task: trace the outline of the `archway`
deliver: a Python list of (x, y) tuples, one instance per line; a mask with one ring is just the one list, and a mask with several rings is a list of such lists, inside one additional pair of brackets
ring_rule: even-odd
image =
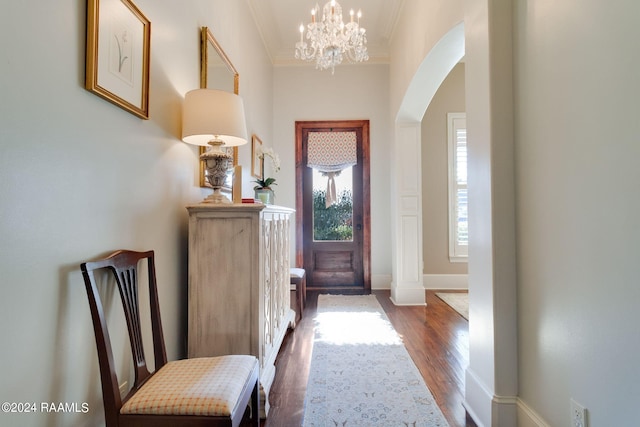
[(420, 158), (421, 142), (421, 120), (435, 92), (453, 66), (465, 55), (465, 81), (469, 167), (469, 227), (470, 363), (466, 373), (465, 407), (479, 425), (516, 425), (519, 407), (518, 386), (515, 209), (513, 118), (513, 63), (512, 4), (500, 1), (500, 7), (491, 1), (465, 2), (465, 22), (454, 27), (434, 46), (415, 73), (396, 116), (394, 142), (392, 153), (393, 195), (393, 280), (390, 291), (395, 304), (423, 305), (425, 296), (422, 280), (422, 207)]
[(425, 305), (425, 296), (422, 275), (422, 202), (420, 152), (421, 148), (421, 121), (428, 106), (436, 92), (448, 74), (464, 55), (464, 23), (459, 23), (446, 33), (430, 51), (418, 68), (406, 92), (396, 117), (395, 146), (392, 153), (396, 179), (395, 203), (394, 256), (394, 278), (391, 288), (391, 297), (396, 305)]

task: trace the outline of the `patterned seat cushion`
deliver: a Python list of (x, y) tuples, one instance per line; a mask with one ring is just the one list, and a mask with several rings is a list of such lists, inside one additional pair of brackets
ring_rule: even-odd
[(226, 416), (230, 415), (243, 389), (252, 370), (257, 362), (256, 357), (244, 355), (231, 355), (227, 356), (189, 359), (169, 362), (158, 371), (142, 386), (140, 390), (125, 403), (121, 409), (121, 414), (188, 415), (217, 416)]

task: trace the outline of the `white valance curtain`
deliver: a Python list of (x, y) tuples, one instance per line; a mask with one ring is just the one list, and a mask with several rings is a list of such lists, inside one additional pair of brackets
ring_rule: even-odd
[(343, 170), (353, 166), (357, 164), (357, 145), (355, 132), (311, 132), (308, 134), (307, 149), (307, 166), (317, 170), (328, 177), (327, 183), (326, 200), (326, 207), (333, 205), (337, 200), (335, 182), (334, 178)]

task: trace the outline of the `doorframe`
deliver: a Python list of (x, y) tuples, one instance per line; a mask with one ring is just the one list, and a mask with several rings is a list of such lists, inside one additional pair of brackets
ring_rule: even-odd
[(296, 242), (295, 259), (296, 267), (302, 268), (304, 263), (303, 248), (303, 232), (302, 228), (303, 218), (303, 190), (302, 185), (304, 164), (303, 160), (302, 139), (303, 131), (313, 129), (327, 129), (336, 130), (352, 128), (362, 128), (362, 156), (363, 218), (363, 243), (362, 247), (363, 265), (363, 285), (365, 290), (371, 290), (371, 229), (370, 206), (370, 152), (369, 129), (369, 120), (337, 120), (335, 121), (295, 121), (295, 165), (296, 187)]

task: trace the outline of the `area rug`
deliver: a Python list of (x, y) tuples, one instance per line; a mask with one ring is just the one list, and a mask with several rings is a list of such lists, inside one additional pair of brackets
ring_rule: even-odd
[(308, 385), (305, 400), (303, 427), (345, 426), (432, 427), (449, 426), (417, 368), (374, 295), (361, 296), (319, 295), (315, 325), (315, 334)]
[(435, 294), (463, 317), (468, 320), (469, 316), (469, 301), (467, 292), (457, 292), (455, 293), (451, 292), (447, 293), (439, 292)]

